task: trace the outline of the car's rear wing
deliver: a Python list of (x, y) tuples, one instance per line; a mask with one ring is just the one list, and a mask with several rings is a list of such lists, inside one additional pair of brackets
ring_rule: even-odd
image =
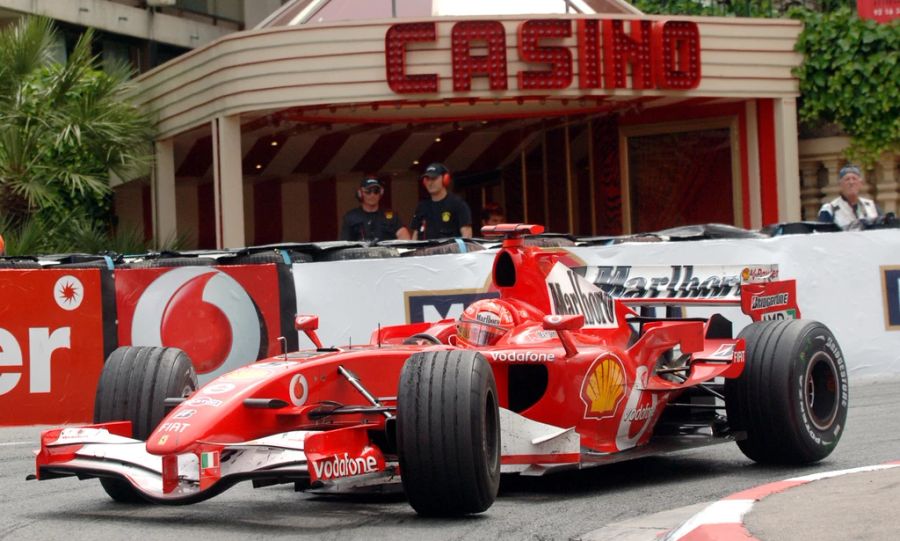
[(778, 265), (754, 265), (732, 266), (705, 265), (672, 265), (668, 266), (590, 266), (577, 268), (577, 272), (607, 294), (629, 306), (740, 306), (743, 312), (756, 321), (766, 319), (794, 319), (800, 317), (796, 294), (796, 282), (792, 280), (779, 280)]

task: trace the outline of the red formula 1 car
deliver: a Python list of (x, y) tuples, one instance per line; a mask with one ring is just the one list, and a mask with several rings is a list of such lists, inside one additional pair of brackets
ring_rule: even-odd
[(640, 315), (625, 302), (613, 298), (562, 263), (566, 251), (526, 247), (521, 236), (541, 232), (540, 226), (502, 225), (484, 229), (484, 233), (506, 236), (493, 264), (493, 283), (500, 297), (475, 302), (456, 320), (378, 328), (368, 345), (323, 349), (316, 335), (317, 317), (297, 316), (296, 325), (318, 348), (271, 357), (228, 373), (198, 389), (191, 362), (180, 349), (131, 347), (117, 349), (106, 362), (96, 395), (95, 425), (45, 431), (36, 460), (37, 478), (96, 477), (114, 500), (186, 503), (202, 501), (245, 479), (259, 486), (294, 482), (299, 490), (352, 491), (400, 482), (416, 512), (428, 515), (457, 515), (485, 511), (496, 497), (501, 472), (536, 475), (555, 470), (582, 467), (735, 439), (748, 458), (765, 463), (807, 463), (822, 459), (834, 449), (842, 433), (848, 406), (847, 372), (839, 346), (830, 331), (819, 322), (764, 319), (787, 313), (798, 316), (794, 281), (774, 281), (774, 274), (746, 268), (739, 304), (754, 321), (735, 339), (730, 322), (719, 314), (708, 318), (659, 318)]

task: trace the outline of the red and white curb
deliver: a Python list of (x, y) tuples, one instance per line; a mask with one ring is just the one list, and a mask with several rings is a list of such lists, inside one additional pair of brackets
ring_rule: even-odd
[(709, 541), (713, 540), (726, 541), (732, 540), (751, 541), (759, 541), (744, 527), (743, 518), (751, 509), (755, 503), (773, 494), (779, 493), (791, 488), (819, 480), (849, 474), (882, 470), (900, 467), (900, 461), (892, 463), (827, 472), (792, 478), (759, 486), (735, 493), (717, 502), (713, 503), (662, 537), (662, 541)]

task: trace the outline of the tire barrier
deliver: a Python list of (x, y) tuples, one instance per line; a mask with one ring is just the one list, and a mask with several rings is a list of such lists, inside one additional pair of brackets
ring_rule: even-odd
[(315, 257), (315, 261), (336, 261), (366, 259), (372, 259), (395, 258), (400, 256), (399, 251), (395, 248), (380, 246), (363, 246), (359, 247), (354, 247), (336, 248), (323, 251)]
[(406, 256), (419, 256), (438, 255), (467, 253), (479, 251), (486, 249), (484, 245), (476, 241), (468, 239), (455, 238), (435, 241), (427, 241), (428, 244), (415, 248), (404, 254)]
[[(494, 253), (490, 241), (465, 240), (465, 254), (455, 239), (439, 241), (395, 241), (372, 246), (346, 242), (284, 244), (230, 251), (150, 254), (126, 257), (110, 254), (0, 258), (0, 349), (5, 369), (0, 374), (0, 425), (47, 424), (91, 421), (94, 407), (94, 391), (106, 358), (119, 347), (178, 347), (193, 360), (200, 384), (242, 364), (310, 344), (293, 329), (293, 317), (299, 312), (320, 316), (319, 336), (325, 346), (366, 343), (377, 326), (457, 318), (468, 303), (498, 294), (488, 288)], [(843, 350), (843, 368), (851, 379), (899, 374), (890, 353), (900, 349), (900, 237), (894, 231), (880, 230), (810, 235), (786, 234), (763, 238), (718, 238), (709, 242), (614, 242), (599, 238), (537, 237), (584, 277), (615, 296), (704, 295), (728, 295), (748, 265), (770, 266), (786, 278), (797, 278), (797, 294), (804, 317), (828, 325)], [(738, 311), (723, 311), (738, 333), (749, 321)], [(680, 314), (684, 317), (703, 317), (702, 308), (692, 307)], [(682, 240), (702, 236), (691, 231), (681, 232)], [(808, 265), (828, 254), (828, 265)], [(831, 364), (819, 364), (810, 372), (825, 371)], [(678, 307), (669, 307), (665, 316), (677, 316)], [(427, 257), (423, 253), (442, 253), (442, 257)]]

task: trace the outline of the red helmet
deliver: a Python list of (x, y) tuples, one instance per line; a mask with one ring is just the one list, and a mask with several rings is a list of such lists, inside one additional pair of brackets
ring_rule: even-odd
[(503, 336), (517, 324), (516, 310), (505, 301), (497, 299), (483, 299), (473, 303), (464, 310), (457, 325), (457, 337), (464, 345), (477, 346), (493, 345)]

